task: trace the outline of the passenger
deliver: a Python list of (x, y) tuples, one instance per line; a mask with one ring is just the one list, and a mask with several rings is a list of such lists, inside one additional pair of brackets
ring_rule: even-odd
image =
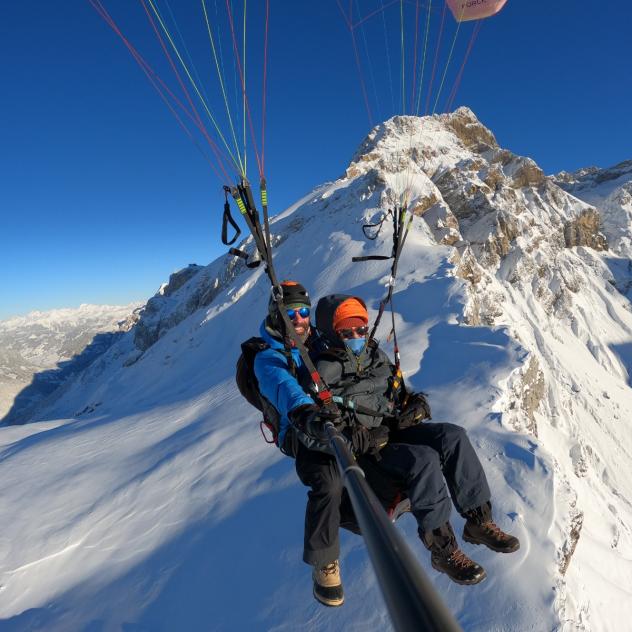
[[(453, 501), (457, 510), (466, 520), (463, 535), (464, 541), (484, 545), (497, 552), (509, 553), (519, 549), (519, 539), (505, 533), (493, 522), (490, 490), (482, 466), (463, 428), (454, 424), (421, 422), (431, 418), (430, 406), (422, 393), (407, 393), (399, 386), (394, 366), (374, 340), (368, 345), (368, 315), (364, 302), (360, 298), (343, 295), (332, 295), (321, 298), (316, 308), (316, 325), (331, 347), (316, 359), (316, 368), (334, 395), (343, 400), (342, 413), (347, 426), (352, 429), (353, 443), (370, 484), (376, 488), (371, 476), (397, 481), (410, 500), (412, 512), (417, 521), (419, 536), (431, 553), (431, 564), (437, 570), (445, 573), (456, 583), (475, 584), (485, 578), (485, 571), (459, 549), (449, 518)], [(376, 455), (370, 437), (380, 430), (386, 433), (379, 436), (390, 440)], [(357, 435), (365, 435), (369, 450), (358, 449)]]

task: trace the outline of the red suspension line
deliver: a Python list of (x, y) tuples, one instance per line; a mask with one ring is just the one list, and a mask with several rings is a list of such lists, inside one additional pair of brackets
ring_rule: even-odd
[(357, 22), (355, 24), (351, 24), (349, 27), (354, 29), (372, 17), (382, 12), (392, 5), (400, 2), (400, 0), (392, 0), (388, 2), (383, 6), (371, 12), (362, 18)]
[(253, 147), (259, 171), (260, 178), (263, 178), (263, 172), (260, 157), (257, 149), (257, 145), (254, 131), (248, 97), (246, 91), (245, 81), (235, 33), (233, 18), (229, 0), (226, 0), (226, 3), (229, 19), (234, 50), (242, 86), (242, 94), (246, 104), (246, 108)]
[[(197, 121), (198, 128), (206, 139), (209, 144), (216, 154), (222, 166), (222, 170), (226, 173), (221, 157), (223, 153), (210, 136), (197, 110), (183, 81), (160, 33), (148, 9), (144, 0), (139, 0), (144, 9), (151, 26), (173, 71), (180, 86), (185, 95), (188, 102)], [(235, 166), (238, 171), (238, 165)]]
[[(95, 10), (120, 38), (141, 69), (152, 84), (165, 104), (172, 113), (181, 127), (200, 151), (215, 173), (220, 181), (224, 181), (216, 167), (199, 145), (196, 139), (184, 123), (165, 95), (167, 93), (199, 130), (199, 125), (192, 115), (177, 97), (151, 67), (123, 34), (99, 0), (88, 0)], [(228, 177), (220, 155), (212, 139), (207, 139), (216, 156), (217, 163), (226, 177)]]
[(415, 28), (414, 58), (413, 61), (413, 81), (412, 86), (411, 101), (410, 112), (414, 114), (414, 98), (416, 90), (417, 59), (418, 40), (419, 26), (419, 0), (416, 0)]
[[(355, 28), (350, 28), (351, 37), (355, 56), (356, 63), (361, 85), (361, 87), (367, 111), (370, 126), (373, 127), (373, 119), (370, 106), (361, 64), (355, 34)], [(352, 13), (350, 13), (349, 20), (351, 23), (352, 17)]]
[(427, 115), (429, 109), (429, 105), (432, 92), (432, 89), (437, 67), (439, 53), (444, 27), (447, 6), (447, 2), (444, 2), (441, 22), (439, 35), (435, 52), (435, 55), (432, 72), (428, 90), (427, 98), (424, 113)]
[(149, 22), (171, 67), (182, 90), (201, 128), (206, 129), (183, 81), (175, 65), (160, 33), (148, 9), (144, 0), (139, 0), (147, 16)]
[(350, 20), (341, 4), (341, 0), (336, 0), (336, 1), (345, 21), (346, 25), (350, 31), (353, 27)]
[(461, 66), (456, 78), (448, 99), (446, 103), (444, 111), (448, 113), (451, 109), (461, 82), (465, 67), (469, 56), (482, 25), (482, 20), (478, 20), (474, 28)]

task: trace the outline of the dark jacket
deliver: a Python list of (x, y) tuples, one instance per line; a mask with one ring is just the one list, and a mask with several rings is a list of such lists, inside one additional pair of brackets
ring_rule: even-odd
[[(343, 301), (351, 297), (347, 295), (331, 295), (320, 298), (316, 310), (316, 326), (329, 344), (329, 349), (318, 354), (315, 358), (317, 370), (334, 395), (346, 401), (341, 407), (344, 419), (352, 425), (359, 423), (368, 428), (380, 426), (385, 418), (391, 416), (394, 408), (391, 398), (392, 381), (395, 370), (387, 355), (379, 349), (376, 342), (365, 348), (359, 356), (355, 356), (338, 337), (332, 327), (334, 311)], [(375, 411), (376, 415), (354, 410), (352, 406), (358, 406)]]

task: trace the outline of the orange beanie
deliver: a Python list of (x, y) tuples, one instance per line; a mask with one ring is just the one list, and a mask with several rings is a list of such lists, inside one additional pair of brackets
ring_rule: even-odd
[(336, 331), (343, 329), (367, 325), (369, 320), (368, 313), (363, 303), (358, 298), (349, 298), (342, 302), (337, 308), (334, 313), (333, 320), (333, 329)]

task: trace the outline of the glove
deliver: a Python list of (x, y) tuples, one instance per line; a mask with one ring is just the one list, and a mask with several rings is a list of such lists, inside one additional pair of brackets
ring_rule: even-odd
[(288, 413), (288, 417), (293, 425), (306, 434), (316, 440), (322, 443), (327, 443), (329, 439), (325, 426), (325, 421), (331, 421), (335, 424), (336, 420), (340, 421), (340, 417), (330, 412), (324, 410), (313, 404), (307, 404), (296, 407)]
[(407, 394), (402, 405), (402, 411), (397, 418), (397, 427), (401, 430), (415, 425), (426, 419), (431, 419), (431, 410), (428, 401), (423, 393), (412, 393)]
[(378, 454), (380, 450), (388, 444), (389, 430), (386, 426), (379, 426), (375, 428), (368, 429), (360, 425), (356, 425), (352, 430), (350, 438), (354, 453), (358, 455), (370, 453), (371, 454)]

